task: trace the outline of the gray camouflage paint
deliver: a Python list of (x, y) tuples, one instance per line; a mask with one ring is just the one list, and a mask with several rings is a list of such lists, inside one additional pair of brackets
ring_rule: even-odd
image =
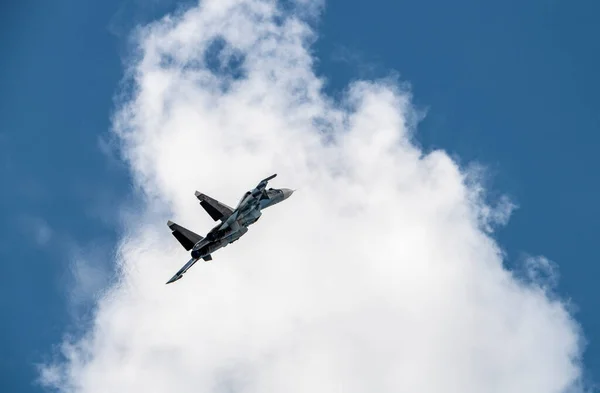
[(166, 284), (172, 283), (182, 278), (184, 273), (200, 259), (207, 261), (212, 260), (212, 253), (236, 241), (248, 232), (248, 227), (256, 222), (262, 214), (262, 210), (281, 202), (290, 197), (294, 191), (286, 188), (278, 189), (270, 188), (266, 189), (267, 182), (277, 176), (275, 174), (263, 180), (253, 189), (245, 193), (234, 210), (228, 206), (201, 193), (196, 192), (196, 197), (200, 200), (201, 204), (214, 220), (221, 220), (220, 224), (214, 227), (204, 238), (170, 221), (167, 223), (173, 231), (173, 235), (187, 248), (179, 237), (185, 237), (184, 242), (189, 242), (193, 239), (201, 239), (196, 242), (191, 250), (191, 258)]

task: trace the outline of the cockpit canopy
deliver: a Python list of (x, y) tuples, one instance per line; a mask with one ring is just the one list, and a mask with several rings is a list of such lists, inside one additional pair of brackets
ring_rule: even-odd
[[(262, 195), (259, 198), (260, 200), (268, 198), (268, 199), (272, 199), (280, 194), (282, 194), (282, 191), (278, 189), (273, 188), (269, 188), (269, 189), (263, 191)], [(239, 209), (246, 198), (252, 194), (249, 190), (244, 195), (239, 202), (237, 206)]]
[(272, 198), (277, 195), (281, 193), (282, 191), (278, 189), (270, 188), (266, 191), (268, 197), (271, 198)]

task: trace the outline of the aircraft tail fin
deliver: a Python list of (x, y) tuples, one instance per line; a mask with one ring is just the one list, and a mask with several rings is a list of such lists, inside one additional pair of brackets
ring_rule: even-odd
[(215, 221), (220, 220), (225, 221), (233, 212), (235, 210), (225, 204), (196, 190), (195, 195), (200, 202), (200, 204), (204, 209), (211, 217)]
[(195, 244), (199, 241), (203, 239), (203, 237), (175, 223), (171, 221), (168, 221), (168, 227), (172, 230), (172, 234), (187, 251), (191, 250)]

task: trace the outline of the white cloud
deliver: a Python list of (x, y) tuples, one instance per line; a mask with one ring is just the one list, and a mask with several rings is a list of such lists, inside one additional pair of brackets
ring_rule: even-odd
[(71, 274), (69, 278), (69, 298), (72, 307), (77, 308), (84, 307), (88, 308), (102, 292), (110, 277), (109, 268), (107, 261), (112, 255), (110, 248), (103, 244), (97, 244), (89, 243), (82, 246), (74, 242), (69, 245), (69, 258), (71, 262), (69, 266)]
[[(491, 223), (505, 223), (512, 208), (506, 200), (496, 210), (484, 204), (481, 189), (443, 150), (425, 154), (411, 142), (413, 113), (409, 94), (390, 81), (361, 81), (349, 86), (344, 102), (336, 102), (321, 91), (322, 81), (314, 75), (309, 45), (314, 36), (306, 24), (290, 15), (278, 16), (272, 2), (245, 0), (207, 0), (180, 16), (167, 18), (138, 31), (139, 52), (129, 71), (136, 90), (120, 107), (114, 123), (134, 178), (145, 198), (139, 214), (131, 218), (117, 258), (122, 278), (99, 301), (97, 315), (86, 336), (63, 343), (63, 360), (44, 369), (41, 380), (65, 392), (344, 392), (503, 392), (552, 393), (578, 389), (581, 350), (578, 326), (561, 303), (536, 287), (521, 283), (502, 267), (502, 252), (489, 234)], [(259, 180), (272, 173), (279, 173), (272, 186), (300, 189), (287, 201), (269, 210), (241, 241), (216, 253), (212, 262), (198, 264), (173, 286), (163, 284), (189, 257), (170, 234), (166, 225), (168, 217), (201, 234), (213, 225), (194, 199), (195, 188), (232, 205)], [(204, 51), (218, 37), (228, 43), (219, 58), (243, 59), (242, 78), (231, 78), (227, 72), (212, 73), (205, 65)]]
[(522, 262), (521, 266), (518, 266), (517, 273), (521, 273), (521, 278), (526, 280), (534, 285), (537, 285), (541, 288), (552, 290), (557, 286), (560, 274), (559, 273), (557, 264), (543, 256), (526, 256)]

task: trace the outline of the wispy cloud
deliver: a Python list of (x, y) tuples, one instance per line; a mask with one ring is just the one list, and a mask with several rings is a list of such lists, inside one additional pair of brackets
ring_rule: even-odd
[(78, 244), (72, 243), (69, 248), (70, 274), (68, 295), (72, 307), (76, 310), (82, 307), (89, 309), (89, 304), (94, 304), (111, 278), (111, 266), (109, 262), (115, 256), (111, 248), (105, 244), (97, 244), (89, 243), (84, 246)]
[(552, 291), (556, 289), (559, 280), (560, 274), (556, 263), (543, 256), (533, 256), (527, 255), (522, 257), (515, 271), (518, 278), (532, 285), (536, 285), (545, 290)]
[[(502, 265), (502, 252), (488, 231), (507, 222), (512, 207), (507, 199), (498, 206), (486, 203), (480, 186), (443, 151), (424, 152), (412, 142), (414, 112), (409, 93), (390, 80), (360, 81), (350, 85), (341, 103), (322, 92), (323, 81), (315, 77), (309, 44), (316, 38), (308, 25), (290, 13), (279, 14), (273, 2), (254, 0), (208, 0), (178, 16), (171, 16), (137, 31), (138, 50), (128, 69), (132, 86), (113, 121), (122, 149), (144, 203), (138, 215), (132, 216), (116, 257), (120, 278), (99, 300), (94, 322), (84, 336), (63, 343), (63, 360), (42, 369), (42, 381), (65, 392), (196, 392), (200, 391), (275, 392), (524, 392), (557, 393), (579, 388), (581, 347), (578, 326), (563, 304), (535, 286), (516, 280)], [(197, 188), (232, 205), (257, 180), (275, 172), (280, 175), (272, 185), (300, 189), (292, 198), (268, 211), (242, 240), (214, 255), (214, 261), (197, 265), (182, 280), (168, 287), (163, 284), (188, 258), (167, 230), (168, 217), (199, 232), (213, 224), (200, 210), (193, 194)], [(215, 71), (205, 54), (216, 38), (226, 43), (216, 58), (226, 63), (232, 55), (244, 60), (233, 74)]]
[(54, 231), (47, 222), (46, 220), (40, 217), (29, 214), (23, 214), (17, 218), (20, 230), (23, 234), (23, 238), (27, 240), (37, 247), (43, 247), (48, 244), (54, 235)]
[(114, 246), (110, 244), (104, 239), (97, 238), (92, 241), (88, 241), (78, 238), (77, 234), (68, 234), (54, 228), (44, 218), (30, 214), (23, 214), (17, 217), (17, 224), (26, 245), (43, 248), (46, 253), (55, 255), (57, 259), (67, 261), (68, 270), (67, 275), (62, 277), (62, 284), (68, 297), (71, 314), (78, 319), (85, 316), (109, 281), (112, 272), (114, 256)]

